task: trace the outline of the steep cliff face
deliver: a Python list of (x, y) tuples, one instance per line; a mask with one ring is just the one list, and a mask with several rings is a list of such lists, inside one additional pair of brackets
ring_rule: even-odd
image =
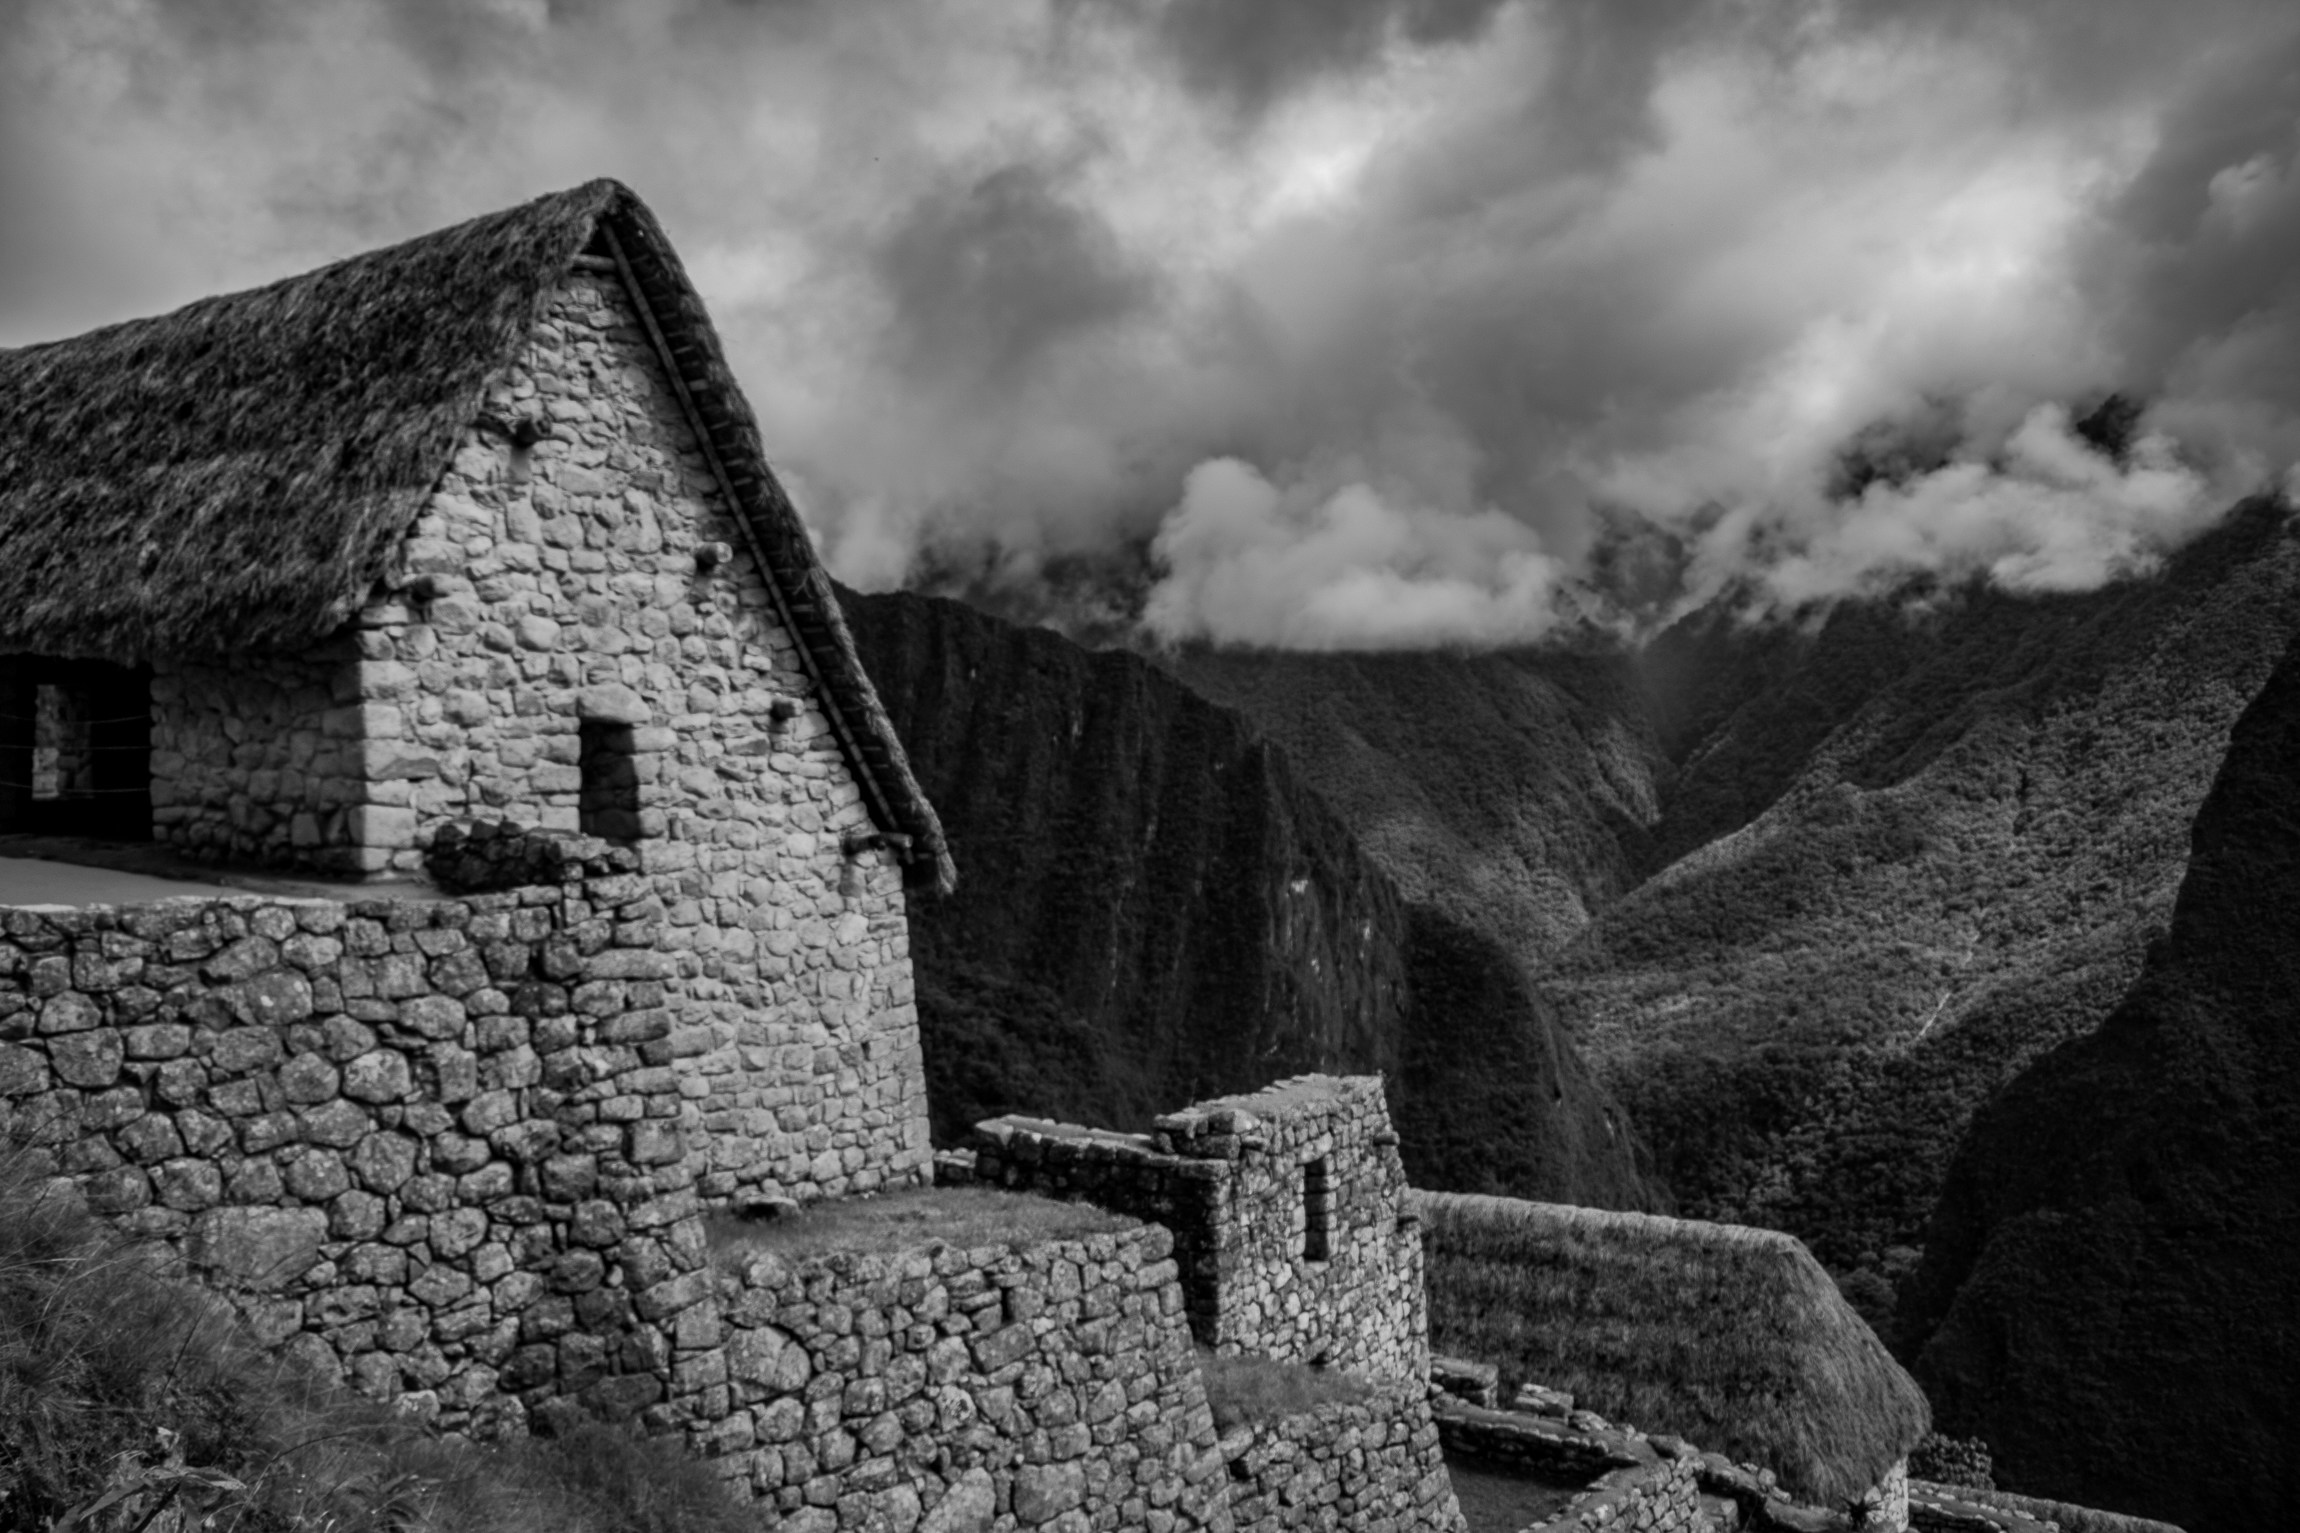
[(963, 881), (955, 899), (913, 902), (912, 946), (936, 1135), (953, 1139), (979, 1118), (1010, 1110), (1132, 1127), (1159, 1111), (1306, 1070), (1386, 1072), (1411, 1174), (1424, 1186), (1478, 1188), (1617, 1206), (1646, 1206), (1635, 1142), (1500, 947), (1408, 903), (1277, 745), (1131, 653), (1091, 653), (1047, 631), (1016, 628), (949, 601), (897, 594), (843, 599), (862, 656), (949, 835)]
[(1552, 649), (1479, 655), (1186, 654), (1172, 663), (1184, 680), (1266, 728), (1403, 890), (1499, 945), (1528, 970), (1601, 1084), (1625, 1105), (1681, 1212), (1791, 1230), (1840, 1273), (1880, 1327), (1919, 1246), (1954, 1148), (1978, 1105), (2045, 1051), (2095, 1028), (2137, 976), (2148, 939), (2164, 929), (2187, 857), (2187, 835), (2238, 717), (2300, 625), (2300, 542), (2282, 505), (2267, 499), (2239, 509), (2151, 577), (2087, 592), (2025, 597), (1968, 589), (1839, 606), (1805, 624), (1748, 624), (1729, 602), (1692, 615), (1631, 655)]
[(2300, 1418), (2300, 1323), (2293, 1314), (2300, 1255), (2300, 798), (2300, 649), (2289, 651), (2234, 728), (2230, 748), (2193, 828), (2191, 857), (2167, 937), (2152, 946), (2140, 979), (2100, 1029), (2041, 1058), (1982, 1111), (1955, 1159), (1902, 1320), (1945, 1431), (1986, 1435), (2005, 1479), (2022, 1490), (2123, 1507), (2200, 1528), (2300, 1529), (2300, 1504), (2291, 1497), (2292, 1423)]
[(1622, 652), (1539, 651), (1330, 654), (1203, 650), (1182, 651), (1167, 663), (1193, 690), (1243, 714), (1285, 746), (1298, 768), (1412, 900), (1435, 905), (1527, 962), (1554, 953), (1635, 883), (1649, 854), (1648, 834), (1658, 817), (1657, 776), (1663, 768), (1636, 666)]

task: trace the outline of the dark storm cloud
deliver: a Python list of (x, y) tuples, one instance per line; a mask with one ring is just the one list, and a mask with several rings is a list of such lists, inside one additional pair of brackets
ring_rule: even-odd
[(1190, 89), (1252, 112), (1266, 107), (1304, 79), (1368, 67), (1395, 38), (1419, 47), (1474, 39), (1507, 0), (1256, 0), (1251, 5), (1219, 0), (1113, 0), (1117, 8), (1148, 27), (1172, 57)]
[[(621, 175), (657, 207), (710, 302), (775, 450), (841, 574), (882, 585), (931, 568), (1048, 588), (1048, 571), (1151, 565), (1160, 631), (1298, 644), (1498, 642), (1534, 635), (1580, 610), (1592, 584), (1659, 611), (1656, 580), (1820, 599), (1925, 571), (2052, 588), (2145, 568), (2244, 482), (2300, 459), (2293, 13), (2273, 0), (1345, 0), (247, 0), (0, 0), (0, 344), (31, 340), (271, 277), (599, 174)], [(1884, 421), (1950, 421), (1955, 444), (1930, 470), (1843, 491), (1843, 448)], [(2113, 387), (2151, 399), (2134, 451), (2113, 462), (2088, 449), (2057, 407)]]
[(2191, 428), (2207, 427), (2200, 415), (2235, 411), (2269, 432), (2287, 456), (2300, 455), (2300, 370), (2292, 362), (2300, 353), (2300, 19), (2283, 40), (2196, 82), (2167, 118), (2160, 142), (2128, 187), (2109, 204), (2088, 255), (2104, 309), (2113, 314), (2128, 369), (2138, 387), (2185, 404)]
[(890, 337), (898, 363), (990, 384), (1009, 383), (1038, 356), (1067, 338), (1141, 311), (1154, 295), (1152, 274), (1131, 260), (1099, 211), (1078, 202), (1055, 169), (1025, 162), (927, 190), (905, 211), (874, 262), (896, 316)]

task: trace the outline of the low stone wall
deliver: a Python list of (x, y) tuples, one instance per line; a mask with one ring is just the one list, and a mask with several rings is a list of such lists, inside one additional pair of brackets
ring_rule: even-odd
[(1446, 1453), (1519, 1468), (1552, 1480), (1587, 1480), (1588, 1486), (1554, 1517), (1526, 1529), (1523, 1533), (1578, 1533), (1584, 1529), (1615, 1528), (1691, 1533), (1712, 1527), (1700, 1504), (1702, 1460), (1692, 1448), (1673, 1437), (1647, 1437), (1589, 1417), (1578, 1423), (1480, 1407), (1441, 1397), (1434, 1412)]
[(1260, 1427), (1242, 1428), (1222, 1439), (1231, 1482), (1231, 1510), (1237, 1533), (1273, 1533), (1344, 1528), (1381, 1529), (1401, 1533), (1464, 1533), (1466, 1527), (1444, 1466), (1438, 1431), (1424, 1392), (1410, 1388), (1380, 1390), (1370, 1400), (1334, 1402)]
[(1023, 1248), (944, 1249), (901, 1256), (754, 1257), (681, 1321), (672, 1372), (726, 1407), (704, 1410), (694, 1429), (698, 1447), (778, 1514), (781, 1533), (826, 1533), (835, 1528), (921, 1529), (941, 1533), (1049, 1527), (1072, 1533), (1093, 1529), (1230, 1530), (1227, 1479), (1186, 1326), (1167, 1231), (1142, 1227)]
[(2175, 1524), (1997, 1490), (1912, 1480), (1907, 1483), (1911, 1527), (1929, 1533), (2183, 1533)]

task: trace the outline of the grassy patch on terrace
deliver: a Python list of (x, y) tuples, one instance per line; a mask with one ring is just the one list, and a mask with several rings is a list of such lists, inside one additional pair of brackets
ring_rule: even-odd
[(1473, 1458), (1449, 1456), (1445, 1462), (1457, 1499), (1470, 1533), (1511, 1533), (1544, 1522), (1560, 1513), (1588, 1485), (1531, 1473), (1514, 1466), (1494, 1464)]
[(206, 1528), (262, 1533), (743, 1533), (756, 1525), (756, 1511), (732, 1498), (712, 1471), (671, 1440), (646, 1438), (595, 1423), (553, 1440), (519, 1439), (491, 1447), (440, 1439), (381, 1404), (358, 1399), (265, 1353), (221, 1298), (172, 1273), (160, 1250), (123, 1239), (50, 1175), (54, 1161), (44, 1153), (0, 1145), (0, 1528), (120, 1533)]
[(764, 1220), (722, 1216), (707, 1220), (706, 1237), (715, 1259), (737, 1263), (749, 1252), (795, 1258), (833, 1254), (899, 1254), (939, 1244), (965, 1248), (998, 1245), (1021, 1247), (1127, 1229), (1136, 1222), (1082, 1202), (1067, 1202), (993, 1187), (911, 1188), (878, 1195), (826, 1201)]
[(1197, 1350), (1197, 1361), (1218, 1431), (1227, 1431), (1238, 1425), (1258, 1425), (1306, 1412), (1324, 1403), (1367, 1399), (1371, 1392), (1367, 1385), (1345, 1374), (1256, 1355), (1222, 1356), (1202, 1347)]

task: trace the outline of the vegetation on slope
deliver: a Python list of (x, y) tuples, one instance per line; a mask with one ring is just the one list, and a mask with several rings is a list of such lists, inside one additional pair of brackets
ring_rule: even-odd
[(1367, 850), (1411, 900), (1431, 905), (1521, 960), (1558, 950), (1641, 876), (1648, 829), (1658, 817), (1655, 777), (1660, 765), (1630, 663), (1619, 654), (1556, 652), (1326, 654), (1192, 649), (1167, 656), (1164, 663), (1194, 690), (1245, 715), (1284, 746), (1307, 782), (1341, 814)]
[[(2300, 622), (2300, 558), (2278, 507), (2256, 505), (2183, 554), (2164, 577), (2078, 596), (2024, 599), (1966, 592), (1891, 638), (1872, 612), (1844, 612), (1813, 636), (1800, 663), (1702, 728), (1664, 792), (1659, 844), (1673, 845), (1681, 801), (1714, 839), (1679, 857), (1599, 918), (1543, 978), (1601, 1078), (1628, 1105), (1685, 1212), (1794, 1230), (1830, 1265), (1889, 1281), (1920, 1242), (1952, 1147), (1976, 1107), (2038, 1054), (2098, 1024), (2162, 924), (2185, 859), (2185, 828), (2223, 751), (2229, 726)], [(1711, 781), (1787, 784), (1747, 824), (1731, 824)], [(1784, 771), (1781, 750), (1815, 739), (1798, 770)]]
[(0, 1150), (0, 1526), (109, 1533), (205, 1527), (271, 1533), (738, 1533), (751, 1519), (708, 1470), (668, 1440), (645, 1441), (599, 1425), (556, 1439), (480, 1447), (431, 1440), (414, 1424), (268, 1357), (217, 1296), (170, 1272), (159, 1249), (130, 1243), (91, 1216), (40, 1151)]
[(1651, 1203), (1627, 1120), (1596, 1087), (1506, 949), (1474, 928), (1408, 900), (1274, 742), (1131, 653), (1090, 654), (1049, 631), (1019, 629), (950, 602), (909, 595), (846, 597), (849, 622), (921, 783), (939, 811), (966, 883), (954, 900), (912, 902), (912, 953), (936, 1137), (954, 1143), (980, 1118), (1013, 1111), (1131, 1129), (1176, 1106), (1309, 1070), (1387, 1073), (1410, 1174), (1423, 1185), (1479, 1187), (1633, 1208)]
[(2290, 651), (2242, 717), (2193, 833), (2193, 850), (2166, 937), (2150, 948), (2142, 977), (2101, 1027), (2040, 1059), (1985, 1107), (1958, 1153), (1904, 1306), (1917, 1369), (1951, 1430), (1986, 1436), (2003, 1480), (2023, 1492), (2115, 1505), (2199, 1528), (2292, 1528), (2290, 1425), (2300, 1417), (2300, 1327), (2292, 1323), (2293, 1273), (2300, 1270), (2300, 817), (2293, 811), (2292, 764), (2300, 759), (2300, 650)]

